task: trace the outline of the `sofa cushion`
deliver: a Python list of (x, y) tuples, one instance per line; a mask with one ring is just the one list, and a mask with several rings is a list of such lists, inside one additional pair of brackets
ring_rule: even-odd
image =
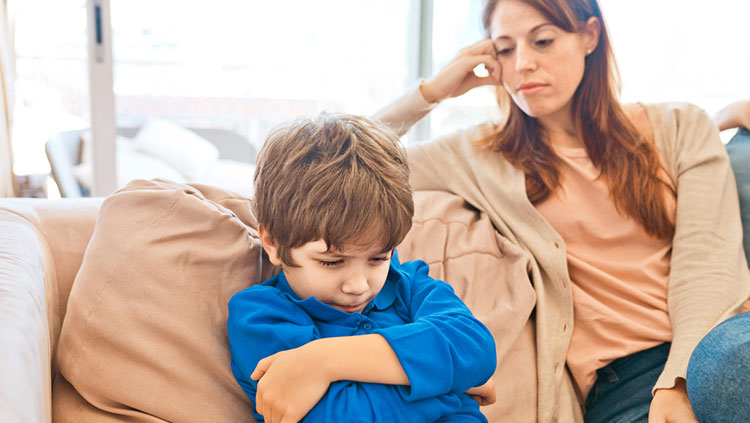
[(63, 322), (57, 355), (60, 373), (53, 387), (53, 418), (57, 422), (106, 421), (150, 422), (223, 422), (252, 421), (250, 402), (232, 376), (226, 330), (227, 304), (232, 294), (261, 280), (261, 249), (251, 228), (254, 224), (249, 200), (216, 188), (184, 185), (165, 181), (143, 181), (139, 180), (114, 193), (102, 203), (92, 237), (70, 294), (67, 313)]
[(197, 177), (193, 182), (220, 187), (249, 197), (253, 195), (253, 181), (255, 170), (255, 166), (247, 163), (233, 160), (217, 159), (208, 169), (205, 173)]
[(219, 157), (220, 153), (217, 147), (209, 141), (203, 138), (194, 132), (166, 120), (153, 118), (148, 121), (133, 138), (132, 144), (135, 149), (153, 155), (169, 164), (191, 181), (195, 181), (197, 177), (205, 173)]
[(537, 417), (536, 362), (534, 325), (530, 316), (535, 304), (536, 295), (529, 278), (530, 255), (511, 243), (495, 230), (487, 216), (472, 208), (462, 199), (450, 193), (435, 191), (415, 192), (415, 215), (412, 229), (398, 248), (399, 256), (403, 261), (421, 259), (429, 263), (431, 276), (448, 282), (459, 296), (492, 333), (496, 343), (498, 365), (494, 377), (497, 393), (497, 403), (481, 409), (491, 423), (535, 422)]
[[(116, 170), (117, 188), (121, 188), (131, 181), (137, 179), (152, 179), (156, 178), (165, 179), (182, 183), (187, 181), (184, 176), (169, 164), (154, 156), (139, 151), (134, 148), (131, 141), (123, 137), (116, 137)], [(80, 185), (93, 193), (93, 163), (89, 161), (83, 161), (74, 167), (73, 173)]]

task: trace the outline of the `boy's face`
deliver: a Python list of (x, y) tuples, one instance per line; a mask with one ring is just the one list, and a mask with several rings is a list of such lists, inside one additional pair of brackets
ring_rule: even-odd
[(288, 283), (297, 296), (301, 299), (312, 297), (323, 303), (348, 313), (362, 312), (367, 304), (375, 298), (384, 285), (389, 269), (391, 252), (383, 253), (381, 246), (352, 247), (337, 251), (327, 251), (325, 240), (312, 241), (290, 251), (291, 257), (298, 267), (284, 266), (280, 260), (273, 245), (268, 245), (268, 239), (261, 234), (261, 241), (273, 264), (282, 265)]

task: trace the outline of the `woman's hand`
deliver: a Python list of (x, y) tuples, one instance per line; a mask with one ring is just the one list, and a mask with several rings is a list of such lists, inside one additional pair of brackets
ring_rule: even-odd
[(675, 387), (668, 389), (660, 389), (656, 391), (652, 400), (649, 412), (648, 423), (699, 423), (693, 412), (687, 395), (685, 379), (678, 379)]
[(480, 406), (484, 406), (492, 404), (496, 402), (496, 391), (494, 382), (492, 378), (483, 385), (476, 387), (470, 389), (465, 392), (478, 402)]
[(312, 348), (310, 343), (301, 347), (279, 352), (263, 359), (259, 362), (252, 374), (251, 379), (259, 381), (256, 396), (256, 410), (265, 417), (265, 421), (269, 423), (295, 423), (302, 419), (318, 402), (324, 395), (332, 381), (325, 365), (326, 361), (325, 357), (320, 357), (320, 349)]
[(721, 131), (738, 127), (744, 127), (750, 130), (750, 100), (745, 100), (732, 103), (726, 106), (714, 115), (714, 120), (720, 131)]
[[(461, 50), (455, 58), (434, 76), (423, 83), (420, 88), (424, 99), (431, 103), (452, 97), (457, 97), (478, 86), (502, 84), (502, 69), (496, 57), (497, 53), (491, 39), (487, 38)], [(479, 77), (474, 74), (473, 69), (482, 63), (490, 74), (486, 77)]]

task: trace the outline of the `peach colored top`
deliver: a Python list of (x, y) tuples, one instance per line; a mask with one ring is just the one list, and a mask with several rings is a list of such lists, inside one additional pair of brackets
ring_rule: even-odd
[[(566, 359), (567, 364), (584, 400), (596, 380), (596, 370), (617, 359), (672, 340), (672, 331), (667, 305), (667, 290), (670, 268), (671, 240), (660, 240), (648, 234), (642, 226), (630, 217), (619, 213), (610, 197), (608, 188), (589, 158), (584, 148), (554, 147), (561, 160), (562, 187), (546, 200), (537, 205), (537, 209), (561, 236), (565, 242), (574, 309), (574, 326)], [(674, 199), (671, 195), (670, 213), (674, 214)]]

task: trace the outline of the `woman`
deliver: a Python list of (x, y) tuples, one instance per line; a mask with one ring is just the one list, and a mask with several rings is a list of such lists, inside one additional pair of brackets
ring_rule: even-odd
[[(495, 85), (505, 121), (495, 125), (486, 125), (410, 149), (409, 156), (414, 190), (436, 189), (454, 192), (487, 214), (501, 233), (533, 255), (531, 276), (537, 295), (536, 319), (539, 422), (696, 422), (685, 384), (687, 363), (696, 345), (714, 325), (737, 313), (750, 294), (750, 274), (743, 256), (737, 198), (728, 159), (711, 120), (699, 109), (687, 104), (636, 105), (625, 108), (617, 102), (616, 68), (606, 28), (597, 0), (503, 0), (485, 2), (482, 22), (489, 37), (463, 50), (442, 71), (376, 115), (403, 134), (443, 99), (458, 96), (479, 85)], [(482, 63), (491, 75), (482, 79), (474, 75), (473, 68)]]

